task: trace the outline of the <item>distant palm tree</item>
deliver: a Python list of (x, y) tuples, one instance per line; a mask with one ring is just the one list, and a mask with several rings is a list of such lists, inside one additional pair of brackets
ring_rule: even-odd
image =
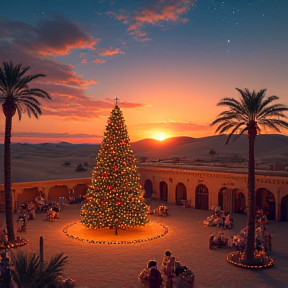
[(255, 168), (254, 147), (256, 135), (260, 133), (260, 126), (265, 126), (280, 133), (280, 127), (288, 128), (288, 122), (284, 119), (288, 117), (283, 112), (288, 111), (287, 107), (281, 104), (270, 104), (274, 101), (280, 98), (276, 96), (270, 96), (265, 98), (266, 89), (260, 90), (257, 94), (255, 91), (251, 92), (247, 89), (242, 90), (237, 88), (236, 89), (241, 95), (240, 102), (232, 98), (223, 98), (216, 106), (227, 106), (228, 110), (224, 111), (218, 115), (217, 119), (213, 121), (211, 125), (219, 124), (216, 131), (222, 134), (229, 134), (226, 143), (228, 143), (232, 135), (236, 134), (240, 135), (245, 132), (248, 134), (249, 144), (248, 184), (248, 207), (247, 211), (248, 215), (247, 220), (247, 226), (248, 228), (244, 262), (253, 264), (254, 260), (255, 224), (255, 218), (256, 214), (255, 207)]
[(27, 75), (26, 74), (30, 67), (22, 68), (22, 64), (14, 65), (10, 60), (10, 63), (3, 62), (3, 67), (0, 68), (0, 105), (1, 103), (6, 120), (5, 125), (4, 160), (4, 181), (5, 199), (6, 221), (8, 237), (9, 242), (14, 242), (14, 235), (12, 203), (11, 184), (11, 141), (12, 119), (16, 112), (16, 110), (21, 121), (21, 114), (26, 112), (30, 118), (32, 114), (37, 118), (42, 114), (39, 101), (35, 97), (51, 99), (50, 95), (46, 92), (40, 89), (28, 87), (29, 82), (39, 77), (45, 77), (45, 74)]

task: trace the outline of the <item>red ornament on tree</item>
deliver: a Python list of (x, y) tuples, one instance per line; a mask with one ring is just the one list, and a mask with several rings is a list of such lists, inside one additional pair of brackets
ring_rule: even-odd
[(121, 201), (118, 199), (117, 199), (115, 204), (117, 205), (117, 206), (121, 204)]

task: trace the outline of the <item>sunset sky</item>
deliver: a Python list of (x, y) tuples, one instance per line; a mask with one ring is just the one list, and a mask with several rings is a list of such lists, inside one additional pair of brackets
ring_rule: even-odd
[[(203, 137), (215, 134), (215, 128), (209, 125), (223, 109), (216, 106), (220, 99), (226, 97), (238, 98), (239, 94), (234, 87), (253, 90), (267, 89), (266, 96), (277, 95), (282, 103), (288, 106), (288, 0), (282, 0), (139, 0), (73, 0), (45, 0), (2, 0), (0, 4), (0, 62), (20, 63), (31, 68), (30, 73), (44, 73), (46, 77), (37, 82), (32, 82), (31, 87), (40, 87), (51, 94), (52, 101), (41, 101), (43, 114), (38, 120), (24, 115), (20, 122), (17, 115), (13, 118), (12, 135), (12, 142), (26, 142), (33, 143), (44, 142), (101, 143), (108, 118), (117, 98), (125, 119), (131, 142), (146, 138), (161, 138), (179, 136)], [(0, 137), (4, 139), (4, 115), (0, 112)], [(288, 131), (283, 131), (286, 136)]]

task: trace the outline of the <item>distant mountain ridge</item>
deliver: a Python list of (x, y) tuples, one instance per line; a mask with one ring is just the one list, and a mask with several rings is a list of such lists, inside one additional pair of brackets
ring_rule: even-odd
[[(209, 155), (212, 149), (218, 156), (222, 155), (237, 154), (243, 156), (248, 157), (248, 139), (246, 135), (242, 135), (238, 137), (232, 137), (227, 145), (226, 142), (228, 137), (224, 135), (216, 135), (207, 137), (197, 138), (183, 136), (168, 138), (162, 141), (151, 139), (145, 139), (130, 143), (133, 151), (136, 157), (161, 158), (182, 157), (199, 157)], [(19, 143), (11, 144), (12, 154), (12, 158), (17, 152), (26, 154), (35, 150), (43, 154), (45, 150), (55, 150), (55, 156), (61, 154), (74, 154), (80, 157), (91, 155), (91, 154), (96, 156), (101, 144), (74, 144), (66, 142), (60, 142), (58, 143), (24, 144)], [(264, 159), (271, 158), (288, 159), (288, 137), (283, 135), (275, 134), (266, 134), (256, 136), (255, 149), (255, 157)], [(0, 144), (0, 152), (3, 151), (3, 144)]]
[[(92, 171), (95, 165), (95, 161), (101, 144), (73, 144), (65, 142), (58, 143), (46, 143), (38, 144), (16, 143), (11, 145), (11, 169), (13, 182), (23, 182), (81, 177), (91, 177)], [(130, 143), (135, 156), (140, 160), (166, 163), (177, 163), (178, 159), (180, 163), (186, 165), (195, 165), (223, 167), (247, 167), (248, 153), (248, 140), (247, 135), (243, 135), (236, 140), (232, 139), (229, 144), (225, 145), (227, 138), (225, 135), (219, 135), (200, 138), (184, 137), (175, 137), (160, 141), (152, 139), (145, 139), (135, 142)], [(288, 164), (288, 137), (281, 135), (260, 135), (256, 137), (255, 148), (255, 157), (257, 169), (262, 169), (271, 170), (272, 165), (277, 171), (284, 171)], [(84, 163), (88, 164), (88, 170), (81, 172), (76, 172), (75, 169), (79, 164), (84, 165)], [(4, 163), (4, 145), (0, 143), (0, 162)], [(4, 182), (4, 166), (0, 170), (0, 183)], [(66, 167), (62, 165), (68, 161), (72, 166)]]
[[(211, 150), (214, 150), (217, 155), (237, 154), (248, 157), (248, 139), (246, 135), (242, 135), (238, 137), (232, 137), (227, 145), (226, 142), (228, 137), (224, 135), (218, 135), (214, 136), (211, 136), (199, 138), (185, 137), (175, 137), (160, 141), (152, 139), (144, 139), (130, 144), (136, 156), (163, 157), (199, 157), (205, 155), (209, 155)], [(288, 137), (283, 135), (273, 134), (267, 134), (265, 135), (257, 135), (255, 143), (255, 157), (262, 158), (267, 158), (272, 157), (288, 159)]]

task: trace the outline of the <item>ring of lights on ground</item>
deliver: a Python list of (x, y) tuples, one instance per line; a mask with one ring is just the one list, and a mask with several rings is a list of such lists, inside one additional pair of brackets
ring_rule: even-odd
[(268, 256), (261, 258), (262, 262), (261, 264), (257, 265), (249, 265), (241, 263), (242, 254), (238, 251), (234, 251), (236, 252), (229, 253), (226, 257), (226, 260), (230, 263), (238, 267), (249, 269), (263, 269), (272, 267), (274, 264), (274, 263), (273, 259)]
[(117, 230), (117, 235), (115, 235), (115, 228), (109, 229), (87, 229), (80, 221), (75, 223), (66, 224), (63, 229), (63, 233), (68, 237), (74, 240), (78, 240), (82, 242), (93, 244), (111, 245), (112, 244), (130, 244), (143, 243), (154, 240), (159, 239), (165, 236), (168, 232), (168, 227), (158, 222), (151, 221), (144, 226), (126, 230), (120, 229)]

